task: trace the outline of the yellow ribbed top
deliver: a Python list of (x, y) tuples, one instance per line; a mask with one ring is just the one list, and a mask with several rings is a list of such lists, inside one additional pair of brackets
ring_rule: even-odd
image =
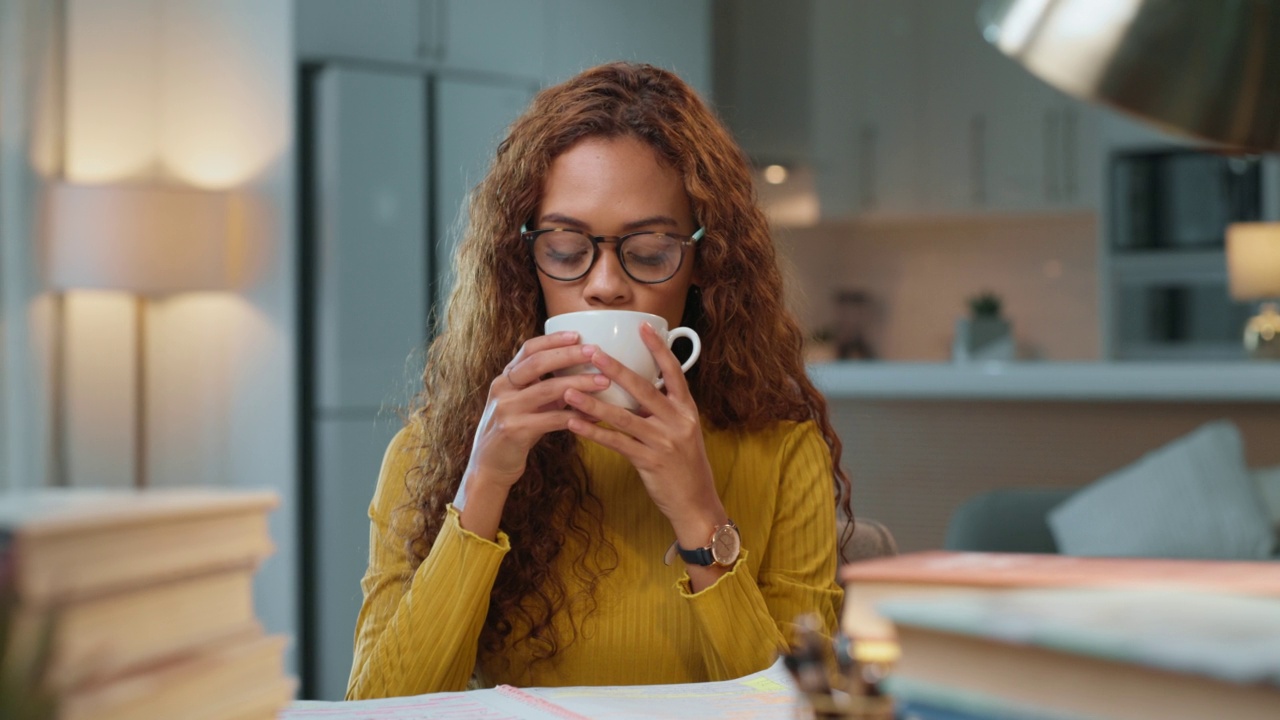
[[(666, 567), (661, 559), (674, 538), (672, 528), (649, 498), (635, 469), (619, 454), (584, 439), (579, 446), (593, 491), (602, 499), (604, 532), (617, 550), (618, 567), (597, 586), (597, 609), (582, 622), (576, 639), (549, 661), (531, 662), (531, 647), (518, 643), (504, 649), (505, 663), (476, 654), (498, 565), (511, 545), (503, 532), (494, 543), (461, 529), (453, 507), (428, 557), (413, 571), (402, 538), (392, 528), (392, 513), (406, 502), (405, 473), (420, 460), (410, 430), (402, 430), (388, 447), (370, 509), (370, 563), (362, 582), (364, 601), (357, 622), (348, 700), (465, 689), (474, 672), (483, 685), (549, 686), (675, 683), (730, 679), (768, 667), (798, 614), (815, 611), (834, 630), (843, 595), (835, 581), (836, 553), (833, 475), (830, 453), (814, 423), (781, 422), (764, 432), (704, 431), (705, 446), (722, 503), (741, 531), (743, 553), (736, 565), (712, 585), (692, 595), (682, 561)], [(582, 586), (567, 566), (577, 554), (571, 536), (556, 562), (572, 599)]]

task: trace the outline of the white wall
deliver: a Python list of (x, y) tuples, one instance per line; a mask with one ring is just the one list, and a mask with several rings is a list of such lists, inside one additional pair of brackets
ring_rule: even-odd
[[(147, 479), (151, 485), (207, 484), (273, 488), (283, 501), (271, 520), (278, 552), (259, 572), (256, 594), (259, 614), (269, 631), (297, 635), (295, 275), (292, 4), (287, 0), (67, 0), (66, 176), (73, 181), (165, 181), (235, 191), (244, 199), (248, 263), (244, 286), (233, 292), (183, 295), (148, 301), (146, 308)], [(78, 485), (129, 485), (134, 479), (133, 441), (136, 324), (130, 297), (121, 294), (73, 293), (68, 297), (65, 330), (66, 363), (65, 446), (68, 482)]]
[(878, 312), (870, 338), (881, 359), (904, 361), (944, 361), (949, 359), (955, 319), (968, 315), (967, 298), (988, 290), (1001, 295), (1004, 314), (1011, 322), (1020, 358), (1065, 361), (1095, 361), (1101, 359), (1098, 325), (1096, 220), (1088, 213), (1055, 216), (1039, 215), (977, 217), (965, 220), (904, 222), (889, 224), (828, 225), (814, 228), (783, 230), (777, 233), (793, 266), (792, 301), (806, 327), (814, 330), (835, 321), (832, 297), (838, 289), (866, 290), (875, 300)]

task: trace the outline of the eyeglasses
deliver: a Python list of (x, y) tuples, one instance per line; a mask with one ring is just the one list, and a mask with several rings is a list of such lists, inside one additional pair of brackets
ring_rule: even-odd
[(530, 247), (537, 269), (550, 278), (563, 281), (577, 280), (588, 274), (599, 257), (599, 244), (606, 242), (615, 243), (615, 249), (624, 272), (635, 281), (647, 284), (657, 284), (668, 280), (676, 274), (682, 265), (686, 247), (694, 246), (705, 235), (705, 228), (700, 228), (691, 236), (662, 232), (644, 231), (618, 236), (594, 236), (584, 231), (570, 228), (553, 228), (530, 231), (522, 225), (521, 236)]

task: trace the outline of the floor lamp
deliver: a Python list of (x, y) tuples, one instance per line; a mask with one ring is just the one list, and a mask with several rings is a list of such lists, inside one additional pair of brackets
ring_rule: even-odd
[(194, 291), (226, 290), (234, 287), (239, 264), (233, 230), (236, 221), (232, 194), (176, 185), (115, 183), (95, 184), (56, 183), (50, 190), (47, 216), (49, 281), (55, 291), (108, 290), (132, 293), (137, 311), (134, 450), (137, 487), (147, 486), (146, 300)]

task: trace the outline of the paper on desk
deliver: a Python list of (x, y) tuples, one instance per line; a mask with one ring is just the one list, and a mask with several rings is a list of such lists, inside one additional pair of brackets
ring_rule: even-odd
[(341, 702), (311, 701), (296, 701), (278, 715), (278, 720), (453, 720), (576, 720), (580, 717), (556, 707), (539, 703), (539, 697), (523, 696), (523, 691), (510, 692), (505, 688), (459, 692), (446, 692), (407, 697)]
[(580, 716), (600, 720), (620, 720), (630, 718), (723, 718), (737, 720), (792, 720), (795, 716), (797, 694), (789, 674), (779, 660), (769, 668), (735, 680), (701, 683), (661, 685), (543, 688), (532, 688), (521, 691), (547, 700)]
[(507, 685), (492, 689), (351, 702), (296, 701), (280, 714), (280, 720), (443, 720), (447, 718), (474, 718), (478, 720), (621, 720), (631, 718), (723, 718), (735, 720), (792, 720), (797, 696), (789, 675), (780, 661), (769, 668), (735, 680), (714, 682), (662, 685), (537, 688), (518, 689)]

